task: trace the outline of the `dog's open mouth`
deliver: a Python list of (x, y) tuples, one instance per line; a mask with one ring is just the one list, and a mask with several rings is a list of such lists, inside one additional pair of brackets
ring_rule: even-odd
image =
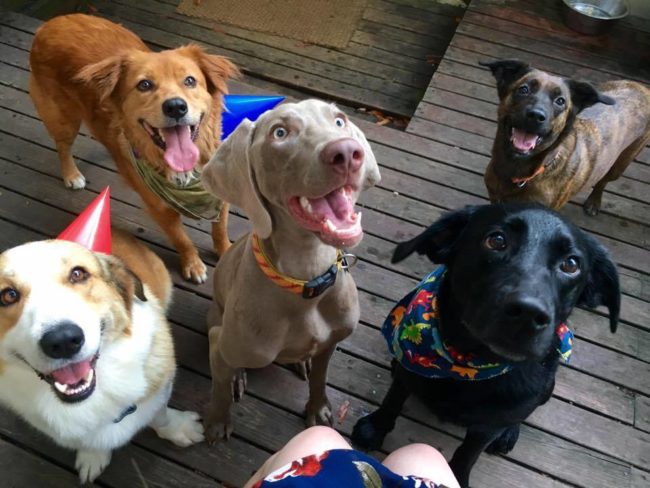
[(542, 138), (542, 136), (535, 134), (528, 133), (522, 130), (512, 127), (510, 141), (515, 150), (520, 153), (524, 154), (528, 154), (537, 147)]
[(96, 384), (95, 366), (97, 359), (97, 355), (88, 359), (67, 365), (42, 376), (45, 381), (50, 384), (53, 390), (62, 401), (70, 403), (79, 402), (89, 397), (94, 391)]
[(363, 233), (361, 225), (361, 213), (354, 212), (353, 188), (349, 185), (345, 185), (321, 197), (313, 198), (302, 196), (295, 196), (290, 198), (288, 204), (289, 211), (293, 217), (300, 225), (308, 230), (318, 232), (322, 241), (328, 244), (339, 247), (350, 247), (358, 244)]
[(140, 123), (151, 139), (158, 147), (164, 151), (164, 159), (172, 170), (176, 172), (186, 172), (192, 170), (195, 166), (199, 159), (200, 152), (195, 142), (198, 137), (202, 117), (196, 125), (177, 125), (169, 127), (157, 128), (152, 126), (144, 120), (140, 120)]

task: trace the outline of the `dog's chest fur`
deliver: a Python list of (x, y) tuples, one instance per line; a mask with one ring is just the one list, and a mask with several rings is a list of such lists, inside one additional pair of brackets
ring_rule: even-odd
[[(112, 449), (128, 442), (135, 433), (150, 422), (154, 415), (166, 402), (169, 396), (172, 378), (153, 389), (147, 378), (146, 366), (160, 317), (159, 312), (147, 302), (141, 303), (135, 302), (133, 308), (133, 320), (132, 335), (119, 338), (113, 342), (102, 344), (96, 367), (97, 383), (94, 393), (87, 399), (77, 404), (66, 404), (59, 400), (47, 383), (40, 379), (32, 369), (16, 358), (5, 358), (5, 367), (0, 376), (0, 402), (13, 410), (35, 427), (47, 434), (62, 446), (74, 449), (86, 448), (103, 449)], [(137, 410), (118, 423), (113, 422), (131, 405), (137, 405)]]

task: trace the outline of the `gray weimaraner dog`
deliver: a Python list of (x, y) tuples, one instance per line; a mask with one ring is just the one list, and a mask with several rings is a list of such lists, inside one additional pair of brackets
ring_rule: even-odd
[(345, 264), (340, 248), (356, 246), (362, 238), (361, 215), (353, 210), (360, 191), (376, 184), (380, 179), (377, 163), (365, 136), (335, 105), (316, 100), (307, 100), (299, 103), (284, 104), (260, 117), (255, 123), (245, 120), (219, 148), (202, 173), (205, 187), (219, 197), (243, 209), (252, 222), (253, 231), (239, 239), (219, 261), (214, 274), (214, 298), (208, 319), (212, 386), (211, 403), (205, 420), (208, 440), (229, 436), (232, 430), (230, 409), (233, 401), (241, 397), (245, 388), (245, 368), (262, 368), (273, 362), (298, 363), (311, 360), (306, 418), (307, 425), (332, 422), (331, 408), (325, 390), (328, 362), (337, 344), (354, 330), (360, 315), (356, 285)]

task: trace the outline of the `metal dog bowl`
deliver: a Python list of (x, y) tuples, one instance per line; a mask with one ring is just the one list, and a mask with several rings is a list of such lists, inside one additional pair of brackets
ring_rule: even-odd
[(593, 35), (602, 34), (606, 33), (619, 19), (626, 17), (629, 13), (629, 8), (626, 0), (562, 0), (563, 10), (565, 22), (570, 28), (581, 33)]

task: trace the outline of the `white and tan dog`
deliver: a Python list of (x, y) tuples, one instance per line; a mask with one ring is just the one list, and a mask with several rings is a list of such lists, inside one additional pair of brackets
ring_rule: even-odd
[(113, 256), (94, 253), (79, 244), (60, 240), (34, 242), (10, 249), (0, 255), (0, 403), (10, 408), (60, 445), (77, 451), (76, 464), (82, 482), (94, 480), (110, 462), (111, 451), (129, 442), (138, 431), (149, 424), (160, 437), (186, 447), (203, 439), (203, 430), (196, 413), (178, 411), (167, 407), (175, 372), (175, 360), (170, 328), (164, 314), (171, 298), (171, 279), (163, 263), (156, 255), (129, 235), (116, 233), (113, 240)]

